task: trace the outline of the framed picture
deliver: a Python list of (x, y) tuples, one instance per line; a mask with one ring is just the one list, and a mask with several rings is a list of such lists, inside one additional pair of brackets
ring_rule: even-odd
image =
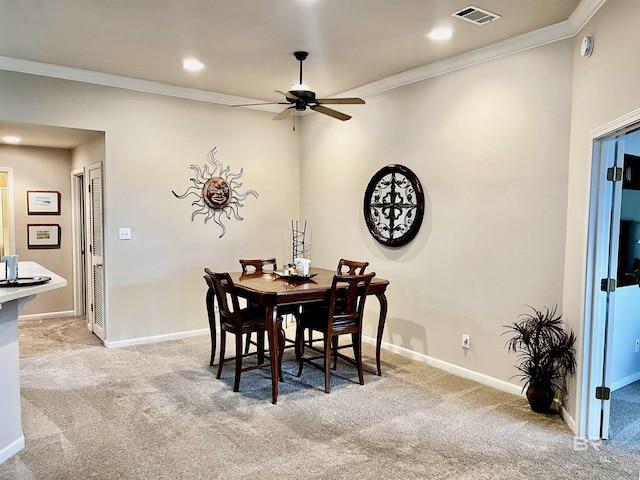
[(27, 190), (27, 209), (29, 215), (60, 215), (60, 199), (61, 195), (60, 192), (54, 191)]
[(27, 224), (28, 234), (28, 249), (56, 249), (60, 248), (61, 227), (57, 224)]

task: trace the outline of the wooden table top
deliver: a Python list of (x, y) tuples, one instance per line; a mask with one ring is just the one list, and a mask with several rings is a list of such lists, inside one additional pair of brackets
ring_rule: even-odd
[[(272, 273), (244, 275), (240, 272), (230, 274), (235, 285), (239, 296), (251, 299), (265, 305), (278, 305), (290, 303), (300, 303), (325, 299), (331, 287), (332, 281), (335, 274), (335, 270), (311, 267), (310, 274), (316, 274), (312, 279), (289, 280)], [(370, 294), (379, 294), (385, 291), (390, 281), (374, 276), (369, 288)]]

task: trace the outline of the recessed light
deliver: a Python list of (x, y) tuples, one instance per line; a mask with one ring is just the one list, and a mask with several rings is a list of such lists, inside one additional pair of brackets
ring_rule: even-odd
[(4, 143), (13, 144), (18, 144), (21, 142), (21, 138), (17, 136), (9, 135), (5, 136), (3, 136), (2, 139)]
[(439, 28), (432, 30), (428, 35), (429, 38), (433, 40), (444, 40), (448, 39), (452, 37), (452, 30), (448, 28)]
[(183, 61), (183, 68), (188, 71), (195, 72), (199, 71), (204, 68), (204, 66), (198, 59), (192, 58), (188, 58)]

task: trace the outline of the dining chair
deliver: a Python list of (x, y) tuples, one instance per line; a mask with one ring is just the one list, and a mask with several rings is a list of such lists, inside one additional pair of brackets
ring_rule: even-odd
[(268, 259), (240, 259), (239, 261), (241, 265), (243, 275), (260, 274), (269, 273), (277, 270), (277, 263), (276, 258), (273, 257)]
[[(249, 306), (241, 309), (233, 281), (228, 273), (216, 273), (205, 267), (205, 279), (209, 287), (207, 294), (207, 304), (210, 317), (210, 327), (212, 331), (212, 345), (214, 341), (215, 322), (211, 318), (211, 314), (216, 312), (212, 302), (212, 295), (216, 299), (220, 321), (220, 333), (221, 331), (219, 362), (216, 378), (219, 379), (225, 362), (235, 360), (235, 374), (233, 391), (238, 393), (241, 373), (258, 368), (264, 368), (272, 366), (270, 362), (265, 363), (265, 359), (270, 359), (264, 353), (264, 335), (268, 328), (266, 317), (266, 308), (259, 306)], [(242, 340), (244, 334), (256, 332), (258, 337), (256, 352), (244, 353)], [(235, 356), (225, 359), (226, 337), (227, 332), (235, 335)], [(278, 318), (278, 330), (279, 358), (281, 363), (284, 345), (284, 333), (281, 320)], [(243, 367), (243, 359), (257, 355), (257, 364)], [(280, 369), (279, 377), (282, 381), (282, 374)], [(212, 350), (212, 361), (214, 353)]]
[[(241, 264), (242, 274), (245, 275), (259, 275), (277, 270), (277, 262), (275, 257), (267, 259), (240, 259), (239, 262)], [(245, 354), (248, 354), (252, 343), (257, 346), (257, 343), (251, 340), (251, 333), (248, 333), (245, 345)]]
[[(330, 393), (330, 369), (332, 352), (356, 367), (360, 385), (364, 384), (362, 356), (362, 326), (365, 301), (367, 297), (367, 290), (376, 272), (360, 275), (334, 275), (328, 304), (309, 307), (303, 310), (299, 316), (296, 334), (296, 357), (299, 363), (298, 377), (302, 374), (304, 362), (324, 371), (325, 375), (325, 392)], [(321, 356), (305, 357), (304, 330), (315, 331), (322, 333), (324, 346)], [(346, 334), (351, 334), (351, 346), (354, 354), (353, 358), (338, 353), (336, 349), (332, 349), (333, 339)], [(323, 359), (323, 366), (316, 363), (318, 359)], [(315, 347), (310, 348), (315, 351)]]
[(339, 261), (337, 269), (337, 274), (342, 275), (364, 275), (366, 268), (369, 264), (369, 262), (364, 262), (349, 260), (344, 258)]
[[(275, 257), (267, 259), (240, 259), (239, 261), (241, 265), (243, 275), (262, 275), (272, 273), (277, 270), (277, 262)], [(298, 312), (298, 306), (284, 306), (279, 309), (278, 314), (281, 320), (284, 315), (292, 314), (295, 318)], [(248, 333), (245, 345), (245, 355), (249, 352), (251, 344), (258, 345), (251, 338), (251, 333)], [(288, 347), (294, 347), (294, 341), (285, 338), (285, 344), (289, 343)]]
[[(350, 260), (343, 258), (339, 260), (336, 272), (339, 275), (363, 275), (370, 262), (365, 262)], [(312, 331), (309, 331), (308, 345), (313, 346), (313, 336)], [(336, 352), (338, 348), (338, 339), (334, 337), (333, 342), (334, 342), (333, 347)], [(337, 365), (337, 354), (334, 358), (334, 370)], [(345, 348), (349, 347), (348, 344)]]

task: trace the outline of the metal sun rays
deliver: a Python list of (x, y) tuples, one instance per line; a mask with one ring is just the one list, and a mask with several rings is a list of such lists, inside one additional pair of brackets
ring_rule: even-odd
[[(211, 219), (222, 228), (219, 238), (225, 235), (226, 228), (222, 221), (223, 216), (230, 220), (232, 213), (236, 220), (242, 221), (243, 217), (239, 216), (239, 209), (245, 205), (241, 202), (250, 195), (258, 198), (258, 193), (251, 189), (241, 193), (239, 189), (243, 184), (237, 180), (243, 175), (243, 169), (238, 173), (230, 173), (230, 166), (224, 167), (215, 157), (217, 148), (213, 148), (207, 155), (208, 164), (201, 166), (193, 164), (189, 167), (196, 173), (196, 177), (190, 179), (193, 184), (181, 196), (172, 191), (176, 198), (182, 199), (193, 194), (196, 198), (191, 205), (198, 207), (192, 214), (191, 218), (192, 222), (197, 215), (205, 215), (204, 222), (206, 223)], [(211, 172), (210, 165), (214, 168)]]

